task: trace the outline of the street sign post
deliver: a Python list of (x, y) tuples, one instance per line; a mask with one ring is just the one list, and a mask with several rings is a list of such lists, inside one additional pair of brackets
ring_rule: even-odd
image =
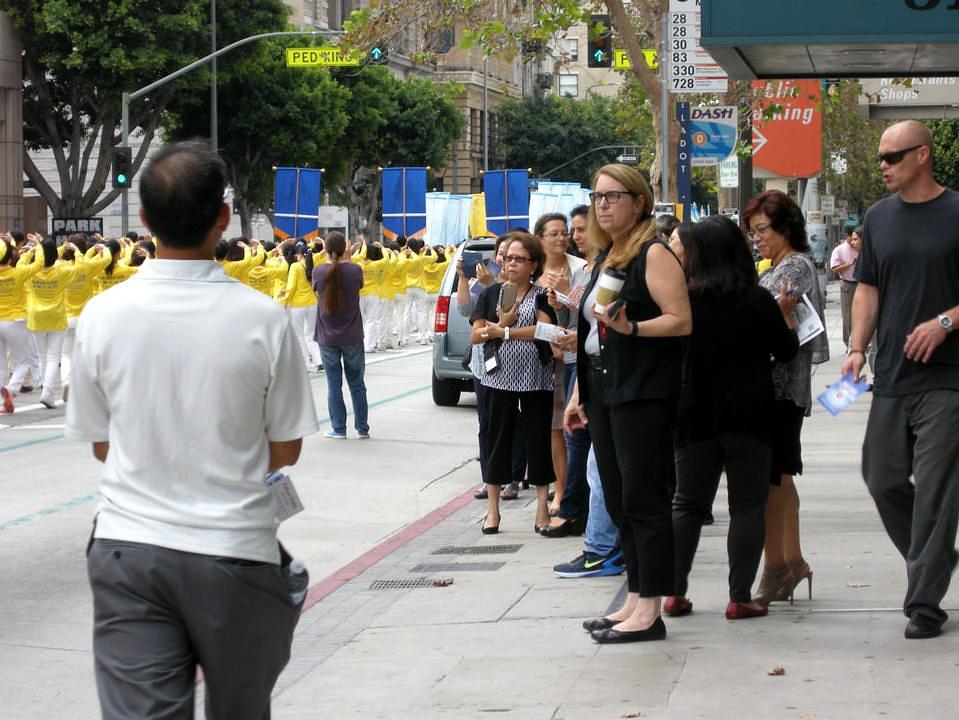
[(362, 63), (359, 54), (352, 52), (345, 52), (339, 48), (327, 47), (314, 47), (312, 48), (287, 48), (286, 53), (286, 63), (288, 67), (313, 67), (320, 66), (335, 67), (358, 66)]
[(733, 156), (724, 160), (719, 163), (719, 187), (725, 189), (739, 188), (739, 160), (737, 156)]
[(823, 195), (821, 198), (821, 209), (824, 215), (835, 215), (835, 196), (831, 195)]
[(638, 163), (638, 156), (635, 154), (622, 154), (616, 157), (617, 162), (624, 164), (634, 165)]
[(728, 88), (728, 75), (702, 47), (700, 43), (701, 31), (701, 13), (699, 0), (670, 0), (669, 7), (668, 44), (669, 63), (668, 90), (673, 93), (727, 92)]

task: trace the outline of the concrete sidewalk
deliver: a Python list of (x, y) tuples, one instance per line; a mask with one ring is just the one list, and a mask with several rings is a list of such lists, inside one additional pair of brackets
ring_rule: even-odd
[[(817, 406), (803, 431), (805, 473), (799, 480), (804, 555), (814, 570), (811, 602), (803, 585), (794, 605), (776, 602), (766, 618), (728, 622), (723, 615), (727, 600), (725, 537), (728, 524), (723, 487), (715, 505), (716, 524), (705, 529), (689, 584), (694, 614), (666, 621), (669, 635), (666, 642), (600, 647), (581, 628), (582, 619), (603, 614), (624, 588), (624, 577), (560, 580), (550, 569), (582, 552), (582, 538), (549, 539), (533, 534), (533, 491), (525, 492), (517, 502), (504, 502), (499, 535), (480, 535), (485, 503), (468, 499), (479, 480), (474, 463), (460, 471), (465, 495), (350, 571), (325, 581), (319, 600), (300, 619), (290, 664), (275, 688), (273, 718), (488, 718), (492, 715), (526, 719), (707, 718), (956, 718), (959, 711), (959, 623), (948, 621), (943, 637), (924, 641), (905, 641), (901, 604), (905, 586), (905, 565), (884, 532), (859, 474), (860, 448), (869, 402), (866, 398), (835, 419)], [(814, 369), (814, 396), (836, 378), (842, 360), (837, 287), (831, 287), (827, 311), (834, 360)], [(435, 579), (453, 579), (449, 586), (401, 587)], [(944, 606), (957, 608), (955, 588)], [(785, 675), (768, 674), (779, 666)]]

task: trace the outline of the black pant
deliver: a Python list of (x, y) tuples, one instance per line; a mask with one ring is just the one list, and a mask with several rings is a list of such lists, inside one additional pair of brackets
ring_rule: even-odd
[[(488, 471), (487, 467), (489, 451), (488, 449), (489, 421), (487, 414), (487, 403), (485, 397), (486, 389), (478, 378), (473, 379), (479, 427), (478, 436), (479, 455), (482, 481), (486, 482)], [(521, 482), (525, 476), (526, 462), (526, 449), (522, 434), (522, 414), (520, 413), (517, 417), (514, 435), (512, 463), (512, 478), (514, 482)]]
[(751, 599), (750, 593), (764, 545), (764, 510), (768, 494), (771, 453), (769, 445), (752, 436), (725, 434), (708, 440), (688, 444), (676, 449), (677, 489), (673, 500), (672, 521), (674, 530), (676, 595), (685, 596), (688, 588), (688, 577), (698, 545), (703, 519), (710, 508), (724, 467), (727, 478), (730, 519), (727, 541), (730, 600), (747, 604)]
[(675, 462), (673, 448), (673, 428), (675, 420), (675, 402), (666, 400), (642, 400), (607, 406), (603, 400), (601, 371), (591, 369), (588, 374), (589, 398), (587, 405), (588, 425), (601, 478), (607, 510), (620, 533), (629, 590), (643, 597), (671, 595), (674, 589), (673, 540), (669, 486), (675, 477)]
[(872, 402), (862, 454), (863, 476), (889, 536), (906, 561), (908, 582), (903, 611), (909, 616), (917, 613), (939, 622), (945, 621), (947, 616), (940, 606), (957, 563), (955, 544), (959, 519), (959, 391), (940, 389), (893, 397), (875, 396)]
[(517, 437), (516, 428), (521, 409), (522, 413), (522, 437), (525, 441), (527, 460), (527, 474), (531, 486), (546, 485), (554, 481), (551, 451), (551, 431), (553, 391), (516, 392), (485, 387), (486, 410), (489, 426), (487, 471), (486, 484), (506, 485), (514, 478), (512, 468), (515, 446), (522, 441)]

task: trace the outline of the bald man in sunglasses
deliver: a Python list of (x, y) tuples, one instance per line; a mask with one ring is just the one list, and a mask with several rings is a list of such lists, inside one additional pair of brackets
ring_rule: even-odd
[(878, 159), (885, 186), (893, 194), (870, 207), (864, 218), (861, 250), (857, 265), (850, 352), (841, 370), (859, 376), (865, 361), (864, 352), (875, 327), (879, 334), (873, 398), (862, 454), (863, 475), (889, 536), (906, 561), (908, 583), (903, 609), (909, 619), (904, 637), (919, 640), (939, 635), (947, 616), (940, 606), (957, 563), (955, 544), (959, 512), (959, 335), (952, 330), (959, 321), (959, 193), (938, 184), (933, 177), (933, 142), (929, 130), (917, 121), (905, 121), (890, 126), (881, 136)]

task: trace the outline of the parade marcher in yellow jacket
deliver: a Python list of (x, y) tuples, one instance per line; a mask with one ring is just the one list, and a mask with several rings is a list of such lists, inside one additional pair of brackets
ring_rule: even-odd
[(262, 262), (265, 253), (258, 240), (251, 240), (249, 245), (242, 238), (235, 238), (226, 242), (226, 255), (220, 263), (227, 275), (247, 284), (247, 279), (250, 271)]
[(105, 244), (110, 254), (111, 258), (101, 274), (97, 276), (96, 287), (96, 293), (98, 294), (132, 277), (138, 271), (138, 267), (130, 265), (130, 258), (133, 251), (133, 244), (122, 245), (118, 240), (107, 240)]
[(450, 261), (449, 256), (442, 246), (436, 246), (433, 250), (435, 257), (435, 262), (424, 267), (424, 285), (427, 296), (428, 310), (428, 322), (426, 339), (430, 344), (433, 340), (432, 332), (434, 324), (437, 301), (445, 273)]
[[(65, 332), (68, 327), (65, 296), (66, 289), (80, 274), (80, 267), (77, 263), (58, 262), (58, 250), (54, 239), (41, 241), (36, 252), (44, 255), (44, 268), (27, 282), (27, 327), (33, 335), (38, 351), (43, 389), (39, 401), (48, 408), (54, 408), (60, 387), (60, 361)], [(62, 246), (78, 252), (76, 246), (68, 242)]]
[[(19, 258), (12, 236), (3, 233), (0, 237), (0, 367), (0, 398), (2, 402), (1, 413), (11, 413), (15, 410), (13, 400), (30, 369), (31, 353), (31, 341), (26, 325), (26, 283), (44, 267), (44, 256), (31, 245), (31, 250)], [(7, 383), (6, 364), (7, 351), (9, 351), (12, 364), (12, 373)]]
[(311, 370), (322, 368), (319, 347), (314, 338), (316, 323), (316, 296), (312, 287), (313, 255), (306, 243), (298, 240), (294, 245), (285, 245), (284, 255), (288, 264), (287, 283), (282, 295), (282, 302), (289, 310), (293, 326), (298, 338), (306, 367)]
[[(68, 239), (76, 247), (76, 251), (68, 248), (62, 255), (63, 261), (71, 261), (79, 265), (79, 272), (75, 279), (65, 289), (65, 299), (68, 328), (65, 332), (60, 364), (64, 400), (67, 400), (75, 337), (75, 331), (77, 320), (85, 305), (95, 294), (99, 277), (112, 260), (112, 255), (103, 243), (99, 235), (94, 236), (95, 243), (88, 248), (85, 235), (77, 234)], [(147, 244), (152, 241), (140, 241), (143, 245), (143, 252), (147, 253)], [(78, 256), (81, 251), (83, 256)]]
[(380, 296), (380, 286), (388, 260), (384, 257), (381, 244), (358, 241), (354, 246), (353, 261), (359, 265), (363, 273), (363, 285), (359, 292), (359, 301), (364, 330), (364, 352), (375, 352), (379, 349), (377, 345), (381, 316), (384, 312), (383, 301)]
[[(430, 249), (421, 238), (408, 239), (406, 256), (407, 294), (409, 309), (408, 314), (409, 322), (407, 328), (407, 336), (400, 338), (405, 342), (411, 341), (415, 337), (417, 344), (423, 344), (427, 341), (428, 333), (429, 309), (425, 287), (424, 268), (434, 261), (435, 257)], [(415, 326), (415, 334), (408, 331)]]
[(287, 263), (280, 255), (280, 249), (273, 242), (267, 242), (260, 245), (262, 252), (259, 262), (249, 270), (245, 282), (248, 286), (268, 296), (274, 297), (279, 294), (280, 290), (273, 291), (276, 285), (281, 285), (281, 289), (285, 288), (288, 271)]

